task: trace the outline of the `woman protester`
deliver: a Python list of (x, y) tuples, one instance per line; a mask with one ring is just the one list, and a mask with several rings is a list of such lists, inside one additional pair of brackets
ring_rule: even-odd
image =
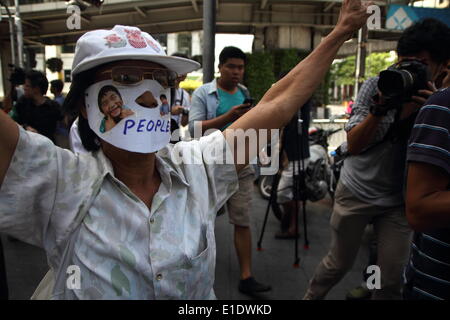
[[(39, 287), (39, 297), (57, 299), (215, 299), (213, 288), (215, 267), (214, 219), (217, 211), (237, 188), (237, 173), (259, 151), (236, 138), (236, 130), (278, 129), (289, 121), (300, 106), (304, 104), (321, 81), (340, 47), (367, 19), (366, 7), (358, 0), (345, 0), (336, 27), (313, 52), (267, 92), (259, 104), (223, 132), (215, 132), (198, 140), (170, 145), (170, 123), (160, 115), (158, 108), (147, 108), (145, 100), (149, 91), (155, 98), (164, 94), (168, 97), (178, 74), (185, 74), (200, 67), (196, 62), (183, 58), (166, 56), (160, 45), (148, 34), (134, 27), (116, 26), (111, 30), (98, 30), (87, 32), (77, 42), (72, 72), (73, 83), (65, 102), (67, 108), (79, 111), (79, 133), (84, 146), (90, 153), (77, 155), (55, 146), (46, 138), (23, 130), (4, 114), (0, 114), (0, 231), (44, 248), (51, 269)], [(114, 85), (119, 91), (125, 105), (134, 113), (116, 124), (111, 130), (102, 133), (99, 128), (104, 116), (98, 108), (98, 92), (104, 85)]]

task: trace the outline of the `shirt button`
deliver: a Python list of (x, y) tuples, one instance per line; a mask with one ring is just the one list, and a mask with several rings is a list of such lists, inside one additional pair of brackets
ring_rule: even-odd
[(157, 280), (159, 281), (162, 280), (163, 277), (162, 274), (157, 274), (156, 279)]
[(150, 221), (151, 224), (155, 223), (154, 222), (154, 218), (151, 218)]

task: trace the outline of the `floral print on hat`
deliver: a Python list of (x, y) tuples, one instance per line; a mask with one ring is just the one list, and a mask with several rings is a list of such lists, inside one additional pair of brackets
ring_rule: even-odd
[(109, 47), (110, 48), (119, 48), (127, 46), (126, 45), (126, 43), (125, 39), (122, 38), (118, 36), (118, 35), (114, 33), (103, 38), (107, 41), (105, 45)]
[(123, 30), (127, 33), (126, 34), (129, 44), (135, 48), (143, 48), (147, 47), (147, 45), (144, 39), (141, 34), (141, 31), (139, 30), (135, 30), (125, 29)]

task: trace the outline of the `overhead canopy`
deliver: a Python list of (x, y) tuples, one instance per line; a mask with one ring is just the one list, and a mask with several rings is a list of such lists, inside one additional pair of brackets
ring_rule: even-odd
[[(66, 23), (68, 17), (66, 1), (25, 0), (20, 3), (32, 3), (21, 5), (21, 15), (23, 20), (25, 44), (32, 45), (74, 44), (80, 35), (89, 30), (105, 28), (110, 28), (116, 24), (137, 26), (152, 34), (202, 30), (202, 9), (203, 1), (197, 0), (107, 0), (99, 9), (92, 6), (81, 12), (81, 30), (68, 30)], [(337, 1), (313, 0), (315, 1), (295, 0), (217, 0), (217, 24), (216, 33), (254, 33), (254, 29), (259, 27), (280, 26), (304, 26), (313, 28), (320, 32), (328, 33), (337, 21), (341, 0)], [(370, 38), (393, 40), (398, 37), (398, 32), (384, 29), (371, 32)], [(5, 18), (0, 24), (1, 35), (0, 40), (8, 40), (9, 27)], [(406, 4), (406, 0), (385, 0), (374, 2), (385, 10), (386, 3), (393, 3)], [(2, 7), (2, 14), (6, 13)]]

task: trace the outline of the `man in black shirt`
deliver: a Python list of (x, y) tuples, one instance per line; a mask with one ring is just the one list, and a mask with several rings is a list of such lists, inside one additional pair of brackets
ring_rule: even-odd
[(17, 103), (15, 107), (16, 111), (13, 119), (22, 126), (26, 130), (35, 132), (43, 135), (50, 139), (54, 142), (54, 137), (57, 123), (62, 117), (58, 103), (49, 99), (45, 94), (48, 88), (48, 80), (42, 72), (33, 70), (26, 73), (24, 88), (24, 95)]
[(287, 166), (283, 169), (277, 191), (277, 202), (283, 205), (284, 214), (282, 220), (282, 230), (276, 234), (276, 239), (289, 239), (297, 237), (295, 230), (296, 226), (296, 206), (295, 201), (299, 201), (298, 207), (301, 208), (301, 203), (299, 200), (299, 195), (294, 195), (294, 173), (299, 174), (294, 167), (298, 169), (298, 161), (304, 160), (304, 168), (306, 168), (310, 154), (308, 133), (309, 129), (311, 104), (311, 100), (309, 100), (284, 128), (282, 134), (282, 149), (286, 156), (288, 161)]

